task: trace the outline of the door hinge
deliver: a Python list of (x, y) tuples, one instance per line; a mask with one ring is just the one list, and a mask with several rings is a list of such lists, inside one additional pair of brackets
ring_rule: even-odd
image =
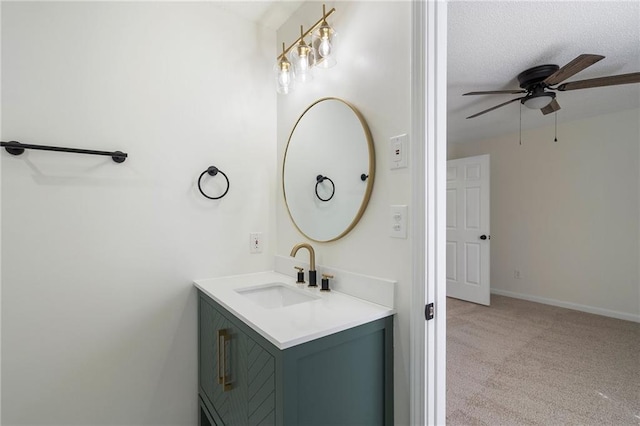
[(434, 303), (430, 303), (425, 306), (425, 317), (427, 321), (433, 319), (435, 314), (435, 312)]

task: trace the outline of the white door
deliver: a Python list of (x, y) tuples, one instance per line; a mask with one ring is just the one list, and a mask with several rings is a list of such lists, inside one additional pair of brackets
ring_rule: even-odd
[(447, 296), (485, 305), (490, 305), (490, 266), (489, 193), (489, 173), (490, 169), (489, 154), (447, 161), (447, 226), (446, 259)]

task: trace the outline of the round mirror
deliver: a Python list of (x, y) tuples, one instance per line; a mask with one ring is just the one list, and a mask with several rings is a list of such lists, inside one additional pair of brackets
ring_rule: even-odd
[(363, 117), (353, 105), (336, 98), (324, 98), (315, 102), (305, 110), (296, 123), (291, 133), (285, 153), (283, 168), (283, 186), (285, 201), (290, 217), (299, 231), (309, 239), (320, 242), (334, 241), (346, 235), (357, 223), (367, 206), (373, 186), (375, 171), (375, 155), (370, 131)]

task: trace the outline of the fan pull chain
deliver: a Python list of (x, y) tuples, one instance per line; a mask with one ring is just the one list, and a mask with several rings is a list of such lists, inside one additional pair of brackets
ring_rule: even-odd
[(519, 136), (519, 145), (522, 145), (522, 103), (520, 103), (520, 111)]
[(554, 113), (555, 117), (555, 129), (554, 142), (557, 142), (557, 115), (558, 115), (557, 111)]

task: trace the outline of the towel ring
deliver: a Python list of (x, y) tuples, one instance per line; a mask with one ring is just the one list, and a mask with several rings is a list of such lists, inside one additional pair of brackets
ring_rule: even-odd
[[(230, 183), (228, 178), (226, 174), (214, 166), (211, 166), (201, 174), (198, 180), (198, 187), (200, 191), (203, 196), (209, 199), (215, 200), (223, 198), (228, 192), (230, 187)], [(204, 175), (207, 174), (211, 176), (215, 176), (219, 173), (225, 178), (227, 185), (226, 189), (223, 194), (217, 197), (212, 197), (206, 194), (202, 189), (201, 184), (201, 180)]]
[[(316, 180), (315, 191), (316, 195), (321, 201), (326, 202), (327, 202), (332, 199), (335, 193), (335, 185), (333, 181), (328, 177), (327, 176), (317, 175)], [(332, 190), (331, 194), (328, 199), (323, 199), (318, 193), (318, 185), (325, 180), (327, 180), (332, 183), (331, 184), (332, 186)]]

